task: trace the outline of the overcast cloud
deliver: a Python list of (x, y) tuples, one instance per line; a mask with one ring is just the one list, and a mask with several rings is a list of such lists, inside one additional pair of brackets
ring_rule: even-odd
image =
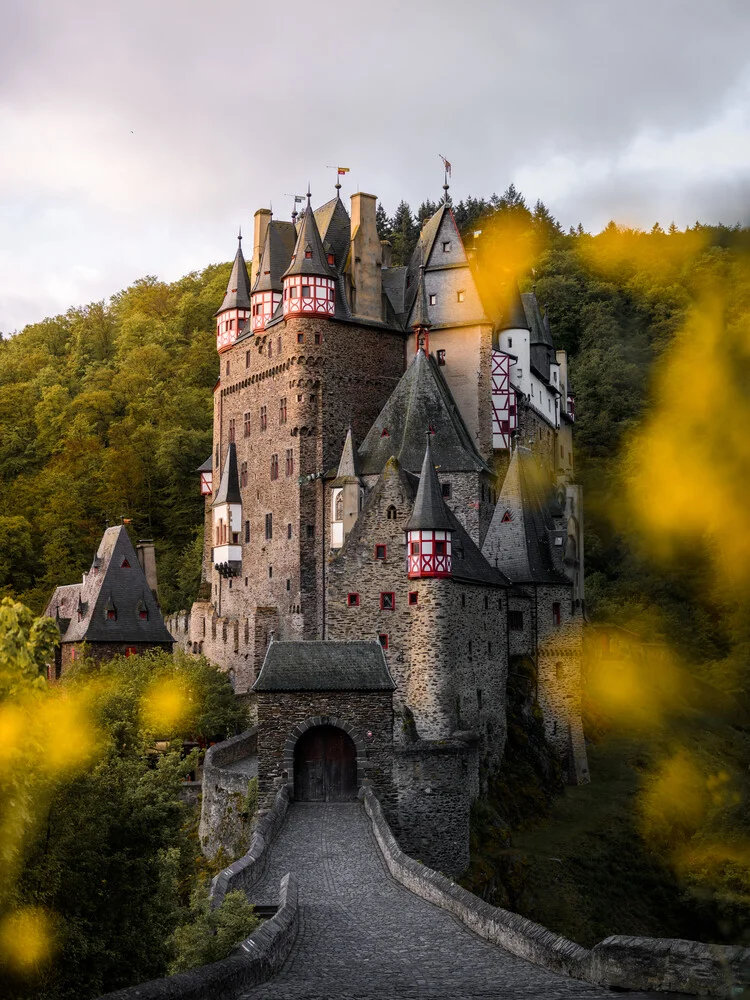
[(316, 204), (333, 195), (334, 165), (350, 166), (342, 196), (360, 188), (378, 194), (390, 213), (403, 196), (415, 209), (424, 198), (442, 194), (441, 152), (453, 163), (452, 197), (488, 195), (514, 182), (531, 202), (540, 197), (566, 227), (579, 222), (594, 232), (612, 218), (632, 224), (750, 221), (750, 8), (746, 0), (445, 0), (366, 3), (235, 0), (0, 0), (0, 329), (7, 332), (76, 304), (106, 297), (147, 272), (168, 280), (232, 255), (238, 222), (249, 231), (254, 210), (272, 201), (275, 215), (288, 217), (291, 200), (310, 180)]

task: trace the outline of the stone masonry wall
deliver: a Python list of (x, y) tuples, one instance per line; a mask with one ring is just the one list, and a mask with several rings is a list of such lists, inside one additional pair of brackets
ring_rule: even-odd
[(378, 791), (384, 802), (392, 805), (394, 798), (391, 772), (392, 768), (393, 711), (390, 691), (341, 691), (261, 692), (256, 693), (258, 712), (258, 759), (259, 789), (262, 799), (283, 784), (293, 783), (294, 775), (287, 768), (285, 749), (297, 726), (319, 717), (323, 725), (326, 719), (337, 719), (347, 723), (361, 737), (364, 750), (364, 758), (358, 761), (358, 767)]

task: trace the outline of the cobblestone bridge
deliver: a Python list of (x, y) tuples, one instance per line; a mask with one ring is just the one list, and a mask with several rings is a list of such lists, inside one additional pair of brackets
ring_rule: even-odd
[[(367, 816), (359, 803), (335, 804), (296, 803), (290, 807), (285, 822), (271, 850), (265, 875), (249, 892), (253, 903), (276, 904), (280, 878), (289, 870), (298, 873), (301, 911), (299, 935), (281, 974), (244, 995), (251, 1000), (338, 1000), (342, 998), (416, 1000), (436, 998), (543, 998), (547, 1000), (585, 1000), (617, 996), (609, 991), (560, 976), (528, 963), (480, 939), (445, 911), (415, 896), (391, 878), (373, 836)], [(631, 1000), (654, 996), (664, 999), (668, 994), (629, 993)]]

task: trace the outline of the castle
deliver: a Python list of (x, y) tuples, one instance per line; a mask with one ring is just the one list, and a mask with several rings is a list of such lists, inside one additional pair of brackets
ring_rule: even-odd
[(447, 197), (422, 229), (409, 266), (391, 266), (390, 245), (377, 236), (375, 195), (356, 193), (349, 212), (337, 196), (315, 211), (310, 201), (291, 222), (277, 221), (266, 208), (255, 213), (250, 274), (239, 242), (225, 297), (215, 317), (220, 372), (214, 390), (214, 453), (199, 470), (206, 508), (202, 593), (192, 609), (167, 621), (178, 644), (189, 652), (204, 654), (228, 672), (237, 695), (249, 698), (257, 715), (260, 792), (292, 781), (297, 798), (347, 798), (365, 779), (375, 787), (405, 850), (446, 871), (459, 871), (468, 858), (468, 808), (501, 762), (506, 733), (505, 689), (508, 670), (524, 656), (534, 667), (547, 738), (561, 751), (571, 783), (589, 780), (580, 715), (580, 658), (583, 611), (583, 525), (580, 487), (573, 483), (572, 438), (574, 403), (565, 352), (555, 350), (549, 322), (533, 294), (493, 285), (459, 234)]

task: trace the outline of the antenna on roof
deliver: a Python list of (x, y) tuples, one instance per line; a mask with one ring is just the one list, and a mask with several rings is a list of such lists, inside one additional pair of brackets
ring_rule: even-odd
[(238, 240), (239, 248), (241, 249), (242, 238), (241, 225), (240, 225), (238, 229)]
[(451, 175), (452, 169), (451, 164), (442, 154), (438, 154), (443, 163), (444, 167), (444, 183), (443, 187), (444, 193), (444, 202), (447, 204), (449, 200), (449, 188), (448, 179)]

